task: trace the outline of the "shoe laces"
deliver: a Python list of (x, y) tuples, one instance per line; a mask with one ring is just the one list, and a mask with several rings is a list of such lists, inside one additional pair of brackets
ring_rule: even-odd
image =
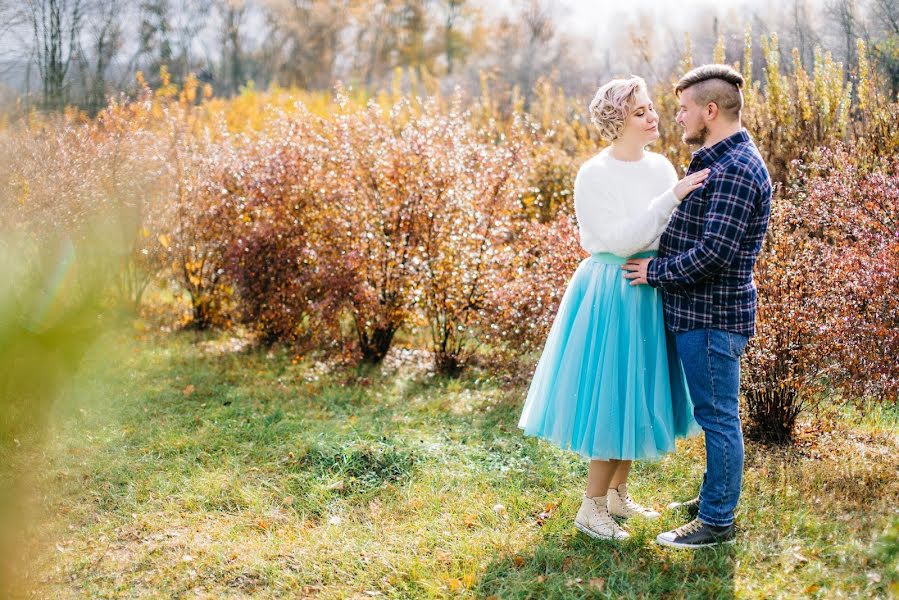
[(694, 519), (694, 520), (674, 530), (677, 537), (682, 537), (694, 533), (698, 531), (702, 528), (703, 524), (699, 519)]
[(618, 493), (620, 498), (626, 506), (632, 510), (643, 512), (647, 511), (647, 509), (635, 501), (631, 498), (628, 492), (622, 494)]
[(601, 523), (614, 523), (614, 520), (606, 507), (601, 507), (595, 506), (595, 515)]

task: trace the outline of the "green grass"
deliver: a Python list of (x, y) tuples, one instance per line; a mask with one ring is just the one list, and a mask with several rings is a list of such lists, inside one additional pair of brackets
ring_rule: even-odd
[[(114, 360), (99, 354), (85, 364), (78, 391), (57, 406), (49, 431), (3, 446), (1, 458), (10, 471), (28, 479), (18, 594), (39, 597), (342, 597), (653, 598), (889, 597), (897, 592), (899, 465), (895, 412), (885, 411), (876, 419), (843, 419), (803, 449), (782, 450), (747, 442), (747, 465), (738, 517), (739, 540), (732, 548), (691, 552), (659, 548), (652, 540), (658, 532), (683, 522), (667, 511), (659, 523), (633, 521), (630, 540), (618, 544), (592, 541), (571, 527), (586, 478), (585, 461), (520, 433), (516, 424), (526, 388), (476, 369), (449, 381), (410, 367), (391, 370), (324, 367), (308, 360), (295, 364), (287, 353), (276, 351), (206, 352), (219, 336), (179, 333), (140, 341), (116, 339)], [(703, 444), (698, 437), (681, 443), (678, 452), (656, 463), (637, 463), (631, 477), (632, 495), (655, 508), (693, 495), (702, 472)]]

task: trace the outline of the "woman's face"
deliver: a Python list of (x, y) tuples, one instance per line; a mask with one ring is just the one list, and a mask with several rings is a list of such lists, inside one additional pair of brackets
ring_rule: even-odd
[(659, 138), (658, 122), (659, 118), (645, 90), (638, 90), (632, 102), (620, 136), (622, 138), (628, 138), (641, 145), (649, 144)]

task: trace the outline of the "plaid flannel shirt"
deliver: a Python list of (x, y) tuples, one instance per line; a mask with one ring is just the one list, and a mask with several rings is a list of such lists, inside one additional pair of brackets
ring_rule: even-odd
[(647, 283), (662, 290), (664, 315), (667, 328), (674, 332), (703, 328), (715, 328), (750, 336), (754, 336), (757, 292), (752, 276), (753, 266), (762, 246), (769, 219), (772, 187), (768, 171), (748, 133), (744, 129), (708, 148), (701, 148), (693, 154), (687, 174), (709, 167), (711, 171), (705, 185), (688, 195), (674, 212), (660, 240), (658, 256), (648, 264)]

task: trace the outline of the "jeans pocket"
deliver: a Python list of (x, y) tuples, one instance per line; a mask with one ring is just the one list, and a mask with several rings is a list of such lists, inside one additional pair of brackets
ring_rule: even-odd
[(710, 352), (726, 359), (739, 361), (748, 341), (748, 337), (743, 335), (723, 330), (714, 329), (709, 331), (709, 336), (708, 340)]
[(730, 352), (730, 356), (735, 359), (740, 359), (748, 343), (748, 338), (747, 336), (730, 332), (727, 332), (726, 335), (728, 339), (728, 344)]

